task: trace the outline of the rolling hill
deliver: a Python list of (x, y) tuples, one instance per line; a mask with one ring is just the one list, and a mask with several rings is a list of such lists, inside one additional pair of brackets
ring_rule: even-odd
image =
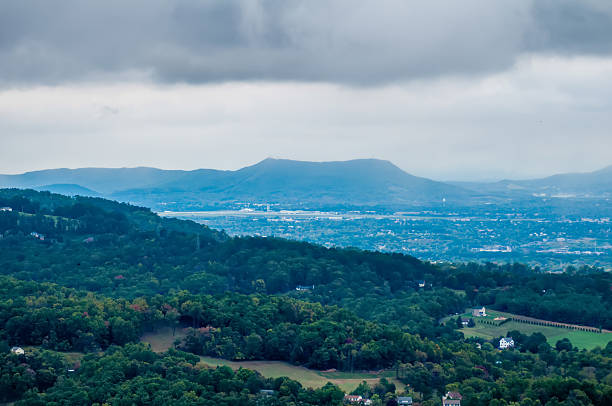
[(484, 183), (474, 182), (451, 182), (456, 186), (488, 194), (506, 195), (515, 196), (535, 195), (565, 197), (608, 197), (612, 196), (612, 165), (600, 170), (586, 173), (573, 173), (559, 174), (543, 178), (527, 180), (504, 180), (497, 182)]

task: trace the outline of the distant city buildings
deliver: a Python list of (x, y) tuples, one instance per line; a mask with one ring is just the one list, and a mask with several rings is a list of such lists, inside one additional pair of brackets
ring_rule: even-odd
[[(475, 208), (467, 208), (459, 212), (448, 210), (437, 212), (428, 211), (400, 212), (391, 214), (362, 211), (283, 210), (278, 207), (268, 213), (264, 203), (255, 211), (243, 211), (241, 206), (236, 211), (202, 213), (200, 217), (188, 217), (212, 227), (225, 230), (231, 235), (259, 235), (301, 240), (322, 244), (328, 247), (351, 247), (388, 252), (399, 252), (415, 256), (421, 259), (435, 261), (443, 259), (449, 262), (489, 261), (495, 263), (519, 262), (554, 270), (564, 269), (568, 265), (580, 266), (586, 261), (595, 260), (604, 268), (612, 269), (612, 249), (609, 218), (593, 218), (585, 216), (569, 219), (539, 213), (540, 208), (521, 208), (519, 213), (505, 208), (486, 207), (485, 211)], [(519, 220), (530, 227), (516, 227)], [(416, 279), (413, 287), (419, 287)], [(419, 288), (428, 288), (428, 284)]]

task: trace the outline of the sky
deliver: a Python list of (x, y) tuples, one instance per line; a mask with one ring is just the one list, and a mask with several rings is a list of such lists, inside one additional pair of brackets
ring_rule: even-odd
[(312, 0), (178, 0), (91, 0), (8, 0), (0, 2), (0, 174), (52, 168), (152, 166), (169, 169), (237, 169), (269, 157), (318, 161), (372, 158), (388, 159), (411, 174), (442, 180), (486, 180), (539, 177), (556, 173), (592, 171), (612, 164), (612, 2), (605, 0), (502, 0), (498, 1)]

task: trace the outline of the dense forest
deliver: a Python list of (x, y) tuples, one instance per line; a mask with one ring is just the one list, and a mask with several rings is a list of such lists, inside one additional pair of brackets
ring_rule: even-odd
[[(194, 367), (199, 358), (184, 352), (172, 350), (162, 354), (156, 354), (141, 344), (129, 344), (122, 347), (112, 346), (103, 354), (87, 354), (78, 367), (78, 373), (59, 354), (46, 350), (38, 350), (28, 353), (27, 357), (4, 353), (0, 354), (2, 378), (0, 382), (0, 393), (7, 399), (13, 399), (25, 393), (22, 399), (16, 402), (16, 406), (71, 405), (99, 405), (108, 404), (124, 406), (149, 404), (156, 405), (202, 405), (208, 406), (223, 405), (278, 405), (282, 404), (311, 405), (337, 405), (343, 399), (343, 393), (332, 384), (316, 390), (302, 388), (301, 383), (285, 378), (267, 379), (253, 371), (242, 369), (235, 372), (226, 366), (213, 370)], [(274, 391), (278, 396), (268, 399), (262, 394), (262, 390)]]
[[(163, 404), (167, 398), (178, 404), (339, 404), (343, 393), (331, 385), (313, 392), (290, 380), (267, 380), (249, 371), (210, 370), (197, 367), (193, 353), (237, 360), (253, 359), (282, 360), (316, 369), (363, 370), (394, 368), (398, 379), (424, 395), (425, 404), (434, 404), (444, 390), (460, 390), (467, 405), (510, 404), (612, 404), (612, 346), (581, 352), (564, 340), (551, 347), (538, 333), (522, 337), (515, 351), (499, 352), (490, 344), (465, 338), (450, 325), (438, 323), (441, 318), (475, 305), (551, 320), (612, 329), (612, 275), (597, 269), (571, 269), (559, 275), (517, 264), (429, 264), (409, 256), (324, 247), (274, 238), (235, 238), (192, 222), (160, 218), (150, 210), (97, 198), (69, 197), (43, 192), (0, 189), (0, 206), (13, 209), (0, 212), (0, 346), (34, 346), (24, 357), (4, 351), (0, 382), (4, 400), (21, 400), (21, 404), (140, 404)], [(186, 336), (177, 342), (177, 350), (158, 355), (137, 344), (141, 334), (163, 326), (186, 329)], [(77, 351), (88, 353), (77, 372), (69, 374), (56, 352)], [(282, 396), (261, 398), (260, 389), (272, 389)], [(104, 391), (96, 391), (90, 382), (105, 382)], [(60, 402), (69, 392), (71, 401)]]

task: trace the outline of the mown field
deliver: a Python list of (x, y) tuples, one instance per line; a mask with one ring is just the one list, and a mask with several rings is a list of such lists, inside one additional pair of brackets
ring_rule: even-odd
[[(327, 382), (331, 382), (339, 386), (342, 390), (349, 392), (355, 389), (362, 381), (366, 381), (371, 385), (376, 384), (380, 378), (384, 377), (395, 384), (398, 389), (403, 388), (403, 384), (395, 379), (394, 371), (385, 371), (378, 373), (323, 372), (309, 369), (280, 361), (232, 361), (221, 359), (201, 356), (200, 365), (211, 367), (228, 366), (234, 369), (244, 368), (259, 371), (263, 376), (272, 378), (287, 377), (300, 382), (305, 387), (318, 388), (324, 386)], [(175, 340), (184, 334), (178, 328), (173, 336), (171, 328), (163, 328), (156, 332), (144, 334), (141, 338), (142, 342), (149, 343), (153, 351), (162, 352), (172, 347)]]
[(318, 388), (324, 386), (327, 382), (331, 382), (337, 385), (347, 393), (355, 389), (362, 381), (366, 381), (372, 386), (376, 384), (380, 378), (384, 377), (393, 382), (399, 390), (404, 385), (394, 379), (393, 371), (386, 371), (379, 373), (321, 372), (279, 361), (246, 361), (238, 362), (208, 357), (200, 357), (202, 364), (210, 367), (214, 367), (223, 365), (228, 366), (234, 369), (243, 368), (259, 371), (263, 376), (275, 378), (280, 377), (288, 377), (299, 382), (305, 387)]
[[(579, 331), (558, 327), (535, 325), (512, 321), (501, 324), (493, 320), (497, 317), (512, 317), (512, 314), (487, 310), (487, 317), (472, 317), (469, 312), (459, 315), (463, 317), (471, 317), (476, 321), (476, 326), (472, 328), (465, 327), (461, 330), (466, 337), (478, 337), (488, 340), (507, 335), (508, 331), (516, 330), (524, 334), (532, 334), (536, 332), (540, 332), (546, 337), (549, 344), (554, 346), (559, 339), (568, 338), (574, 346), (583, 349), (592, 349), (596, 347), (605, 347), (612, 339), (612, 333), (599, 333), (583, 331)], [(497, 324), (486, 324), (482, 322), (483, 320), (495, 323)]]
[(181, 328), (177, 328), (173, 335), (173, 329), (169, 327), (163, 327), (154, 332), (147, 332), (141, 336), (140, 341), (146, 343), (150, 344), (152, 351), (157, 352), (162, 352), (166, 351), (174, 345), (175, 340), (180, 339), (185, 335)]

